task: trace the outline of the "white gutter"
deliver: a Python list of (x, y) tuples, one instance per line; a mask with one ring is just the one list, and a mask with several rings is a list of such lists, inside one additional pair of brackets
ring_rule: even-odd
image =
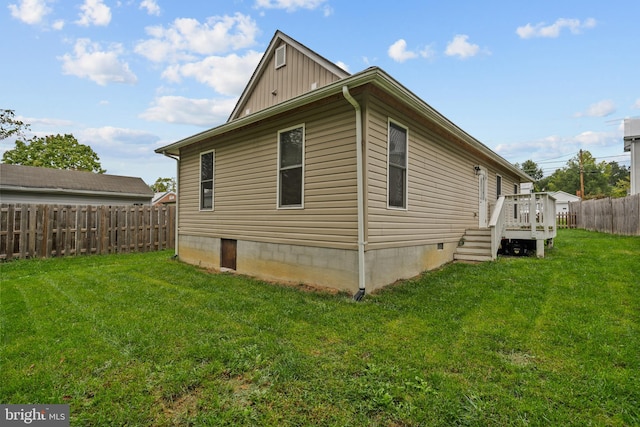
[(179, 183), (180, 161), (180, 157), (169, 154), (164, 151), (163, 150), (162, 154), (172, 159), (176, 160), (176, 209), (175, 228), (174, 257), (178, 257), (178, 250), (179, 244), (178, 246), (179, 236)]
[(348, 86), (342, 86), (342, 91), (345, 98), (355, 109), (356, 131), (356, 142), (357, 186), (357, 204), (358, 222), (357, 226), (358, 230), (357, 242), (358, 246), (358, 280), (359, 290), (353, 298), (358, 301), (364, 297), (366, 280), (365, 279), (365, 246), (366, 244), (364, 232), (364, 194), (363, 171), (362, 133), (362, 125), (361, 108), (358, 102), (353, 98), (349, 92)]

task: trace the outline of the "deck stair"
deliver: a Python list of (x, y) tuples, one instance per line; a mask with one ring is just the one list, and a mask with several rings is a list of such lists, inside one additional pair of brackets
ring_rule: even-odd
[(492, 261), (491, 246), (491, 229), (468, 229), (465, 233), (454, 253), (454, 261), (474, 262)]

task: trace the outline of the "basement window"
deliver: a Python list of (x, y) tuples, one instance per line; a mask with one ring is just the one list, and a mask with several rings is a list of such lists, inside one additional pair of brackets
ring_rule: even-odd
[(437, 245), (437, 249), (439, 250), (443, 250), (444, 248), (444, 243), (438, 243)]
[(282, 67), (286, 65), (286, 45), (281, 45), (283, 46), (278, 47), (275, 52), (275, 68), (277, 69)]

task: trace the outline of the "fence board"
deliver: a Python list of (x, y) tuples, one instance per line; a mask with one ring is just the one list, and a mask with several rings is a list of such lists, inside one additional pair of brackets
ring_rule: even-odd
[(577, 227), (583, 229), (621, 235), (640, 236), (640, 194), (638, 194), (622, 198), (608, 198), (575, 202), (569, 203), (569, 213), (576, 215), (577, 221)]
[(9, 260), (16, 258), (43, 257), (41, 258), (80, 255), (137, 252), (170, 248), (175, 244), (175, 206), (93, 206), (0, 204), (0, 259)]

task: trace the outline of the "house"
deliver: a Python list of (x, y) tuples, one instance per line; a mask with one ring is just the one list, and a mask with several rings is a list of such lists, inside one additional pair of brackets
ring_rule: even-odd
[(140, 178), (134, 177), (100, 174), (82, 171), (64, 170), (8, 164), (0, 164), (0, 203), (16, 204), (21, 203), (29, 204), (98, 205), (149, 205), (153, 196), (153, 192), (147, 184)]
[(632, 195), (640, 193), (640, 118), (634, 119), (624, 119), (624, 152), (630, 152), (631, 158), (630, 192), (630, 195)]
[(571, 202), (576, 202), (581, 200), (581, 198), (575, 195), (570, 194), (563, 191), (557, 191), (548, 193), (555, 198), (556, 202), (556, 214), (565, 213), (569, 213), (568, 204)]
[(520, 188), (520, 192), (524, 194), (531, 193), (533, 192), (533, 182), (528, 182), (524, 183), (521, 183)]
[[(505, 197), (519, 192), (519, 183), (532, 181), (530, 177), (447, 119), (380, 68), (374, 66), (352, 75), (278, 30), (226, 123), (155, 150), (178, 160), (178, 256), (182, 261), (214, 269), (228, 269), (265, 279), (327, 286), (355, 293), (357, 297), (402, 278), (408, 278), (463, 256), (459, 242), (472, 240), (466, 231), (482, 229), (499, 244), (509, 218), (518, 217), (514, 203), (505, 203)], [(497, 248), (486, 242), (481, 244), (489, 260), (495, 258)], [(511, 213), (502, 210), (509, 204)]]
[(164, 192), (156, 192), (152, 200), (152, 205), (175, 205), (177, 201), (176, 193), (172, 191), (168, 191)]

